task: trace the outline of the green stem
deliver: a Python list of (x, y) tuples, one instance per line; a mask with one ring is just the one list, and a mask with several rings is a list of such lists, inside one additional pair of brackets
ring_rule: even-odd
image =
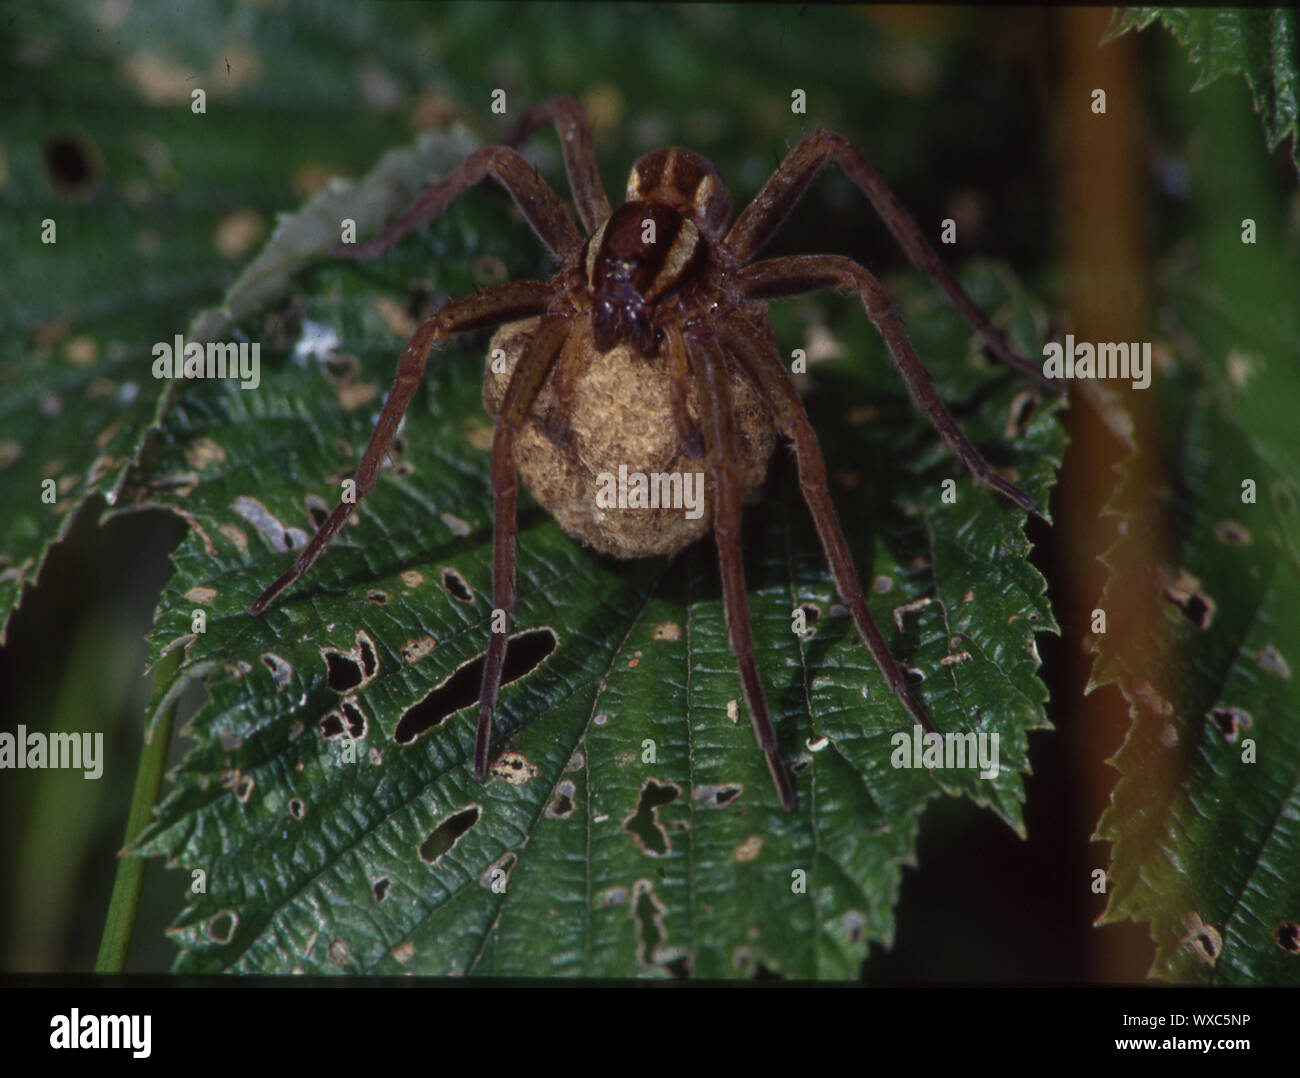
[[(141, 857), (120, 853), (104, 930), (95, 967), (95, 973), (107, 974), (121, 973), (124, 969), (143, 883), (145, 863)], [(152, 732), (148, 734), (140, 756), (125, 833), (124, 847), (128, 847), (143, 831), (149, 822), (161, 788), (176, 708), (174, 700), (163, 708)], [(179, 666), (182, 650), (177, 649), (160, 663), (155, 676), (156, 685), (170, 680)]]

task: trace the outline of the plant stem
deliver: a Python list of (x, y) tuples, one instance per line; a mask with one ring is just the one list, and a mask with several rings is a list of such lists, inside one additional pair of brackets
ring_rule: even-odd
[[(145, 863), (140, 857), (120, 852), (103, 934), (95, 966), (95, 973), (106, 974), (121, 973), (124, 969), (143, 882)], [(148, 732), (140, 756), (124, 838), (124, 850), (140, 835), (148, 824), (161, 787), (176, 708), (174, 698), (162, 711), (152, 731)], [(159, 664), (155, 677), (156, 685), (170, 680), (179, 666), (182, 650), (177, 649)]]

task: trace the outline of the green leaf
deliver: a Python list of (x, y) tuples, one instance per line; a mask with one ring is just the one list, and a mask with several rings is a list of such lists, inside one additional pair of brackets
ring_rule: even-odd
[[(484, 283), (501, 263), (515, 280), (553, 272), (498, 191), (474, 190), (431, 227), (363, 266), (323, 261), (296, 276), (289, 305), (240, 325), (263, 349), (259, 389), (212, 381), (190, 384), (163, 422), (158, 453), (140, 482), (195, 525), (178, 550), (153, 637), (153, 658), (181, 646), (187, 657), (156, 707), (202, 676), (210, 697), (191, 723), (194, 745), (140, 850), (206, 873), (206, 886), (174, 926), (179, 970), (737, 977), (764, 969), (798, 977), (853, 978), (872, 940), (890, 943), (902, 866), (912, 857), (924, 803), (940, 794), (971, 796), (1020, 831), (1028, 730), (1046, 726), (1034, 633), (1056, 626), (1022, 531), (1023, 515), (969, 479), (910, 403), (856, 299), (778, 304), (774, 320), (783, 349), (808, 344), (812, 319), (842, 355), (814, 365), (806, 399), (837, 485), (834, 495), (875, 615), (896, 654), (926, 676), (919, 688), (940, 729), (1000, 734), (999, 775), (891, 767), (892, 737), (910, 728), (837, 602), (787, 454), (779, 453), (761, 503), (748, 510), (743, 542), (757, 651), (784, 758), (796, 767), (800, 812), (783, 814), (750, 730), (726, 636), (713, 544), (704, 541), (671, 560), (614, 561), (584, 550), (527, 498), (519, 510), (519, 600), (512, 623), (534, 668), (503, 690), (497, 714), (497, 777), (480, 786), (470, 774), (478, 677), (490, 619), (491, 503), (480, 389), (485, 338), (456, 338), (435, 354), (380, 483), (318, 566), (260, 620), (245, 612), (314, 526), (311, 507), (331, 506), (366, 441), (408, 330), (405, 314)], [(910, 274), (887, 283), (938, 386), (975, 442), (1044, 501), (1064, 442), (1054, 411), (1005, 372), (978, 361), (968, 328), (932, 287)], [(968, 266), (965, 283), (1033, 355), (1044, 331), (1042, 312), (1003, 271)], [(813, 605), (813, 632), (803, 641), (791, 633), (791, 610)], [(179, 488), (158, 481), (185, 471), (198, 480)], [(941, 500), (945, 477), (956, 479), (956, 505)], [(428, 713), (448, 695), (449, 716)]]
[[(7, 260), (4, 287), (0, 289), (0, 503), (0, 642), (23, 593), (83, 503), (130, 509), (121, 499), (128, 468), (143, 450), (147, 430), (164, 408), (166, 384), (150, 376), (151, 346), (180, 332), (201, 341), (203, 328), (189, 324), (193, 310), (216, 302), (274, 211), (295, 196), (291, 168), (340, 173), (367, 165), (408, 131), (399, 118), (339, 109), (351, 100), (356, 39), (363, 36), (403, 74), (415, 69), (408, 46), (377, 30), (371, 8), (353, 14), (352, 20), (285, 36), (283, 13), (249, 9), (234, 32), (226, 5), (198, 0), (178, 16), (175, 7), (156, 2), (105, 8), (75, 3), (12, 10), (5, 18), (13, 61), (0, 67), (0, 99), (7, 101), (5, 139), (0, 152), (0, 244)], [(264, 117), (292, 87), (293, 121), (276, 130), (275, 152), (244, 136), (251, 117)], [(202, 115), (190, 111), (190, 94), (206, 87), (211, 107)], [(275, 80), (260, 77), (262, 50), (274, 53)]]
[(1273, 151), (1289, 134), (1292, 140), (1292, 160), (1300, 170), (1300, 143), (1297, 139), (1298, 103), (1300, 96), (1300, 42), (1297, 38), (1297, 12), (1292, 8), (1240, 8), (1236, 9), (1131, 7), (1116, 8), (1103, 42), (1109, 41), (1131, 29), (1144, 29), (1157, 19), (1187, 49), (1191, 62), (1204, 65), (1192, 89), (1194, 93), (1225, 74), (1241, 74), (1250, 88), (1255, 112), (1262, 117), (1268, 148)]

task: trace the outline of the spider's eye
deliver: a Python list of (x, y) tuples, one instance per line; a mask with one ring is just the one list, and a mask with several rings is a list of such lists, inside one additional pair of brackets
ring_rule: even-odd
[(656, 344), (661, 343), (665, 337), (665, 332), (661, 329), (655, 329), (655, 340)]

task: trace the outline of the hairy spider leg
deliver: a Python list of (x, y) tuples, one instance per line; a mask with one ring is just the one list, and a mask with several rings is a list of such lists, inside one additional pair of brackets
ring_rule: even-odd
[(588, 236), (611, 215), (611, 207), (601, 181), (591, 128), (581, 107), (570, 96), (559, 96), (532, 108), (526, 113), (505, 143), (515, 148), (535, 131), (548, 124), (554, 124), (561, 144), (566, 173), (580, 220)]
[(964, 317), (976, 329), (997, 358), (1058, 396), (1065, 390), (1043, 374), (1042, 370), (1014, 349), (1003, 334), (987, 318), (940, 259), (919, 226), (868, 161), (863, 149), (843, 135), (820, 128), (801, 139), (737, 219), (723, 241), (741, 265), (749, 262), (769, 240), (808, 187), (817, 172), (828, 160), (835, 160), (851, 180), (861, 189), (914, 266), (932, 279)]
[(928, 732), (937, 732), (923, 705), (912, 695), (905, 673), (893, 657), (865, 603), (862, 588), (827, 487), (825, 463), (816, 436), (793, 381), (777, 355), (739, 318), (730, 318), (721, 329), (724, 346), (759, 387), (782, 431), (795, 446), (800, 486), (817, 531), (842, 602), (849, 610), (859, 632), (891, 690), (914, 720)]
[(568, 321), (558, 315), (544, 319), (534, 337), (525, 347), (513, 371), (496, 418), (491, 457), (491, 476), (494, 498), (493, 561), (493, 618), (503, 611), (502, 625), (493, 624), (482, 678), (474, 758), (474, 777), (484, 781), (488, 770), (493, 713), (498, 698), (506, 649), (509, 616), (516, 599), (516, 507), (518, 483), (513, 452), (515, 441), (528, 418), (531, 409), (561, 347), (572, 348), (577, 337), (571, 334)]
[(427, 186), (404, 212), (376, 238), (364, 244), (339, 244), (330, 249), (331, 254), (340, 258), (368, 259), (382, 254), (419, 225), (437, 216), (459, 195), (490, 176), (507, 191), (539, 238), (558, 259), (565, 260), (582, 244), (582, 238), (569, 211), (536, 171), (512, 147), (490, 146), (473, 151), (457, 168)]
[(476, 295), (449, 302), (422, 323), (403, 350), (393, 384), (355, 477), (355, 501), (341, 500), (288, 571), (263, 592), (249, 608), (250, 615), (260, 616), (283, 590), (308, 571), (342, 527), (362, 497), (374, 488), (381, 466), (409, 404), (422, 380), (429, 352), (434, 345), (452, 335), (469, 330), (490, 327), (544, 312), (554, 293), (550, 285), (539, 282), (517, 282), (494, 287)]
[(927, 415), (935, 429), (978, 480), (1045, 522), (1050, 522), (1035, 500), (996, 473), (965, 435), (945, 407), (906, 334), (901, 320), (875, 277), (852, 260), (838, 256), (810, 255), (767, 259), (750, 265), (739, 273), (740, 288), (747, 297), (764, 300), (825, 289), (853, 290), (859, 294), (868, 314), (883, 339), (912, 399)]
[(714, 534), (718, 551), (729, 643), (738, 663), (745, 698), (756, 740), (763, 754), (785, 811), (794, 812), (797, 806), (795, 790), (779, 754), (754, 653), (754, 648), (740, 543), (742, 504), (733, 446), (735, 436), (726, 362), (713, 331), (687, 329), (686, 354), (696, 380), (708, 464), (715, 480)]

